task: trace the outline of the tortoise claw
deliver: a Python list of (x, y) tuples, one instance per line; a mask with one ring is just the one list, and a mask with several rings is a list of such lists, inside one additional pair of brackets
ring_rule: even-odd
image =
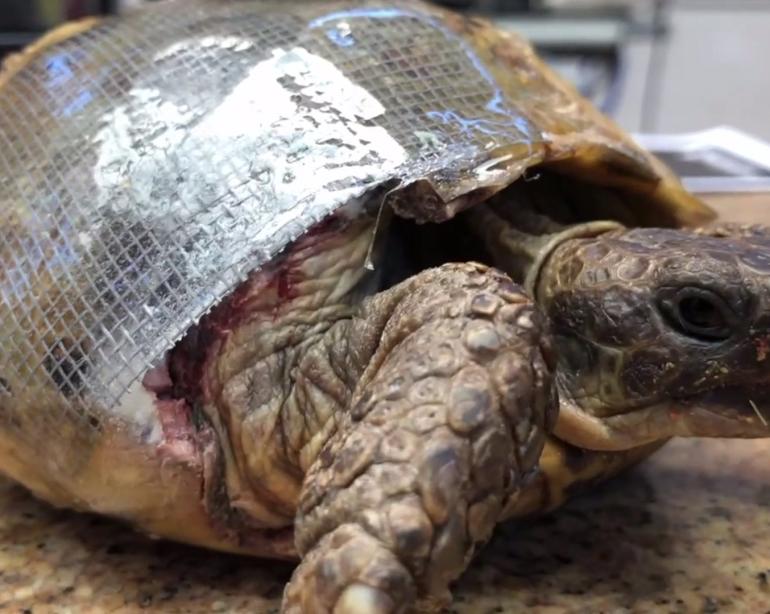
[(327, 534), (297, 568), (284, 594), (283, 614), (394, 614), (403, 611), (414, 600), (415, 589), (411, 574), (381, 542), (356, 525), (346, 524)]

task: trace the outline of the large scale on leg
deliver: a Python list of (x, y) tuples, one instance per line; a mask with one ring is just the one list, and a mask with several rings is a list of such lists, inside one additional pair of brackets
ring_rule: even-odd
[[(559, 504), (569, 485), (614, 474), (675, 435), (767, 437), (768, 241), (763, 231), (685, 229), (711, 220), (712, 212), (687, 193), (666, 168), (639, 148), (541, 63), (525, 43), (480, 21), (414, 2), (259, 3), (237, 1), (166, 3), (126, 18), (68, 25), (11, 60), (0, 75), (0, 203), (6, 213), (0, 237), (0, 469), (51, 503), (121, 518), (152, 534), (208, 547), (281, 558), (304, 557), (286, 593), (285, 607), (313, 611), (402, 611), (415, 602), (445, 604), (449, 587), (499, 520)], [(565, 444), (585, 451), (581, 471), (537, 461)]]

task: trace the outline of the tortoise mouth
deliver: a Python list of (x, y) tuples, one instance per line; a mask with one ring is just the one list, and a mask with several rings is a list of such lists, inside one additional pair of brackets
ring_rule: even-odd
[(710, 416), (721, 421), (734, 421), (752, 428), (758, 425), (768, 431), (767, 435), (770, 435), (770, 384), (748, 386), (726, 386), (710, 390), (703, 394), (690, 396), (675, 400), (674, 403), (680, 407), (682, 412), (686, 414), (701, 414), (705, 418)]
[(622, 451), (674, 437), (745, 438), (770, 438), (770, 385), (749, 386), (728, 386), (717, 388), (695, 395), (671, 399), (644, 407), (635, 407), (611, 416), (599, 417), (564, 399), (560, 400), (560, 411), (554, 434), (560, 439), (572, 445), (590, 450), (605, 451)]

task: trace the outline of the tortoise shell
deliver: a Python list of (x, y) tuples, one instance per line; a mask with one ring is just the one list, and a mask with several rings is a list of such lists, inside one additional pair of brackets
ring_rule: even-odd
[(170, 425), (160, 421), (142, 381), (187, 330), (253, 271), (259, 269), (320, 221), (342, 210), (353, 216), (372, 198), (419, 222), (441, 222), (543, 167), (620, 194), (639, 225), (681, 226), (710, 220), (713, 213), (686, 192), (666, 167), (639, 147), (537, 58), (527, 43), (484, 22), (416, 2), (214, 2), (179, 0), (120, 18), (76, 22), (61, 27), (7, 62), (0, 76), (0, 203), (5, 213), (0, 236), (0, 336), (0, 468), (50, 502), (125, 518), (153, 533), (206, 546), (280, 556), (291, 555), (291, 534), (279, 532), (240, 542), (212, 523), (199, 495), (204, 473), (221, 468), (179, 462), (164, 456), (159, 444)]

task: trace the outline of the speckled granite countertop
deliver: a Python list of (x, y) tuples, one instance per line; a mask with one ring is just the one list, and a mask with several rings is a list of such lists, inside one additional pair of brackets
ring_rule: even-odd
[[(638, 468), (547, 517), (535, 521), (505, 525), (457, 586), (454, 611), (471, 613), (512, 612), (559, 613), (692, 612), (697, 613), (736, 612), (752, 614), (770, 613), (770, 441), (675, 441)], [(276, 611), (290, 565), (222, 555), (162, 542), (152, 542), (111, 521), (52, 509), (34, 500), (20, 489), (0, 481), (0, 612), (189, 612)]]

